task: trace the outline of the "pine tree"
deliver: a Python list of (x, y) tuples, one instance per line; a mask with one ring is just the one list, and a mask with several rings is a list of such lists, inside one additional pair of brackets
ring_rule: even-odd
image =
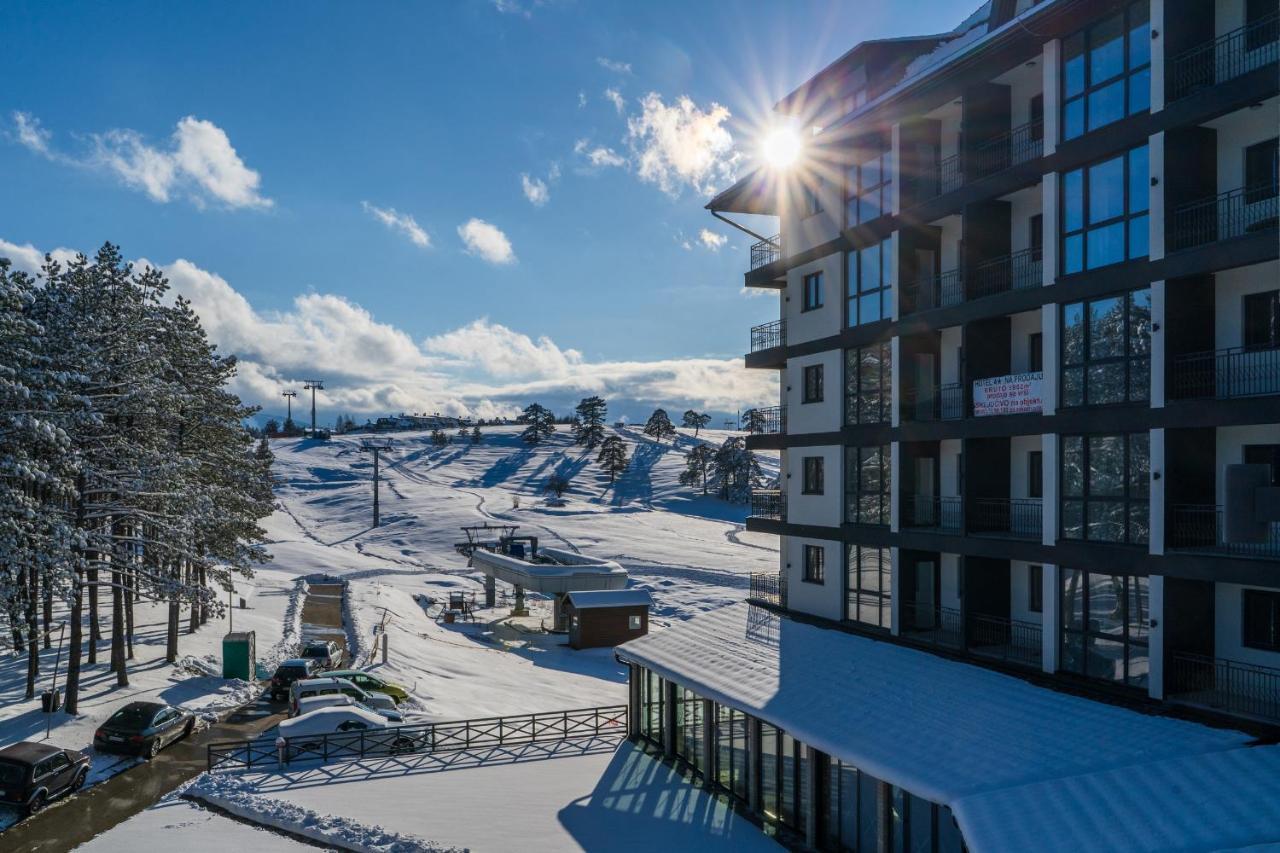
[(575, 443), (585, 445), (589, 448), (594, 448), (604, 439), (607, 408), (605, 401), (598, 396), (591, 396), (580, 401), (575, 410), (576, 418), (574, 425)]
[(537, 403), (533, 403), (525, 408), (520, 418), (521, 422), (527, 425), (521, 436), (526, 443), (533, 444), (539, 443), (555, 431), (555, 417), (549, 410)]
[(742, 426), (743, 430), (749, 433), (756, 434), (765, 432), (767, 427), (765, 414), (761, 409), (752, 408), (742, 414)]
[[(274, 418), (268, 419), (264, 427), (264, 434), (268, 436), (276, 436), (281, 434), (281, 426)], [(286, 421), (286, 425), (284, 431), (288, 435), (290, 422)]]
[(610, 435), (603, 439), (597, 461), (610, 476), (610, 484), (614, 483), (617, 475), (625, 471), (629, 464), (626, 445), (622, 438), (616, 435)]
[(476, 445), (482, 442), (483, 438), (479, 425), (473, 426), (470, 436), (470, 440), (473, 445)]
[(673, 437), (677, 434), (675, 428), (664, 409), (659, 408), (655, 410), (649, 418), (643, 430), (644, 434), (652, 437), (658, 441), (668, 437)]
[(449, 438), (443, 431), (436, 427), (431, 434), (431, 442), (436, 447), (443, 447), (449, 445)]
[(694, 430), (694, 438), (697, 438), (701, 428), (705, 428), (711, 422), (711, 416), (703, 413), (699, 413), (691, 409), (684, 413), (682, 421), (682, 425), (686, 428)]
[(679, 475), (679, 481), (682, 485), (695, 486), (700, 486), (704, 495), (708, 494), (708, 480), (714, 459), (715, 453), (710, 446), (704, 443), (699, 443), (689, 450), (685, 457), (686, 469)]
[(745, 447), (745, 439), (740, 436), (731, 436), (726, 438), (722, 446), (715, 451), (712, 468), (712, 483), (720, 497), (733, 502), (747, 502), (750, 498), (751, 490), (759, 485), (763, 476), (756, 455)]

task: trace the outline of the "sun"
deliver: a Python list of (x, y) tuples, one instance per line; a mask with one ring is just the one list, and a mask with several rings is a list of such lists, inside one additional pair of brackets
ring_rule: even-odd
[(761, 153), (765, 162), (775, 169), (786, 169), (793, 165), (800, 156), (802, 148), (802, 141), (798, 133), (790, 127), (778, 127), (771, 131), (764, 139), (761, 146)]

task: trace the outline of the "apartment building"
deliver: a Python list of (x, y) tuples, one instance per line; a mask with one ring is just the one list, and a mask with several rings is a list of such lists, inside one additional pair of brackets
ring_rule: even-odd
[[(779, 372), (779, 404), (752, 414), (749, 447), (781, 451), (779, 484), (754, 494), (748, 528), (781, 537), (779, 574), (752, 578), (752, 606), (706, 627), (684, 625), (621, 648), (632, 669), (636, 732), (702, 772), (793, 845), (829, 849), (952, 850), (993, 846), (990, 813), (959, 780), (977, 758), (951, 743), (935, 755), (952, 781), (924, 778), (902, 739), (895, 760), (833, 733), (859, 723), (827, 708), (829, 698), (854, 688), (831, 684), (849, 654), (874, 674), (888, 658), (951, 683), (951, 672), (992, 673), (1062, 699), (1057, 737), (1099, 708), (1163, 723), (1178, 718), (1275, 737), (1280, 725), (1280, 522), (1242, 540), (1225, 535), (1226, 467), (1243, 462), (1270, 466), (1270, 485), (1280, 487), (1280, 11), (1276, 0), (991, 0), (950, 34), (861, 43), (777, 104), (776, 112), (805, 128), (805, 153), (786, 172), (762, 167), (710, 201), (711, 213), (746, 230), (761, 215), (778, 217), (778, 233), (753, 245), (745, 286), (777, 292), (777, 319), (751, 330), (747, 368)], [(812, 695), (796, 704), (716, 675), (752, 671), (764, 684)], [(829, 645), (816, 672), (783, 641), (803, 635), (803, 647)], [(1036, 734), (1011, 717), (1007, 734), (1034, 754)], [(1255, 777), (1279, 770), (1271, 753), (1230, 749), (1268, 766)], [(1050, 783), (1029, 769), (1006, 784)], [(973, 709), (949, 707), (962, 734)], [(954, 695), (979, 703), (971, 684), (954, 683)], [(899, 716), (916, 719), (911, 697), (900, 696)], [(982, 792), (1006, 785), (994, 768)], [(930, 734), (893, 729), (904, 741)], [(1236, 838), (1225, 825), (1213, 845)]]

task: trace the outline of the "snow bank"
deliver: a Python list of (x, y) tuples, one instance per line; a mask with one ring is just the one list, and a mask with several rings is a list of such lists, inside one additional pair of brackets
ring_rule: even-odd
[(234, 815), (261, 825), (278, 828), (324, 843), (333, 844), (362, 853), (467, 853), (467, 848), (444, 846), (413, 836), (388, 831), (379, 826), (368, 826), (351, 818), (317, 813), (309, 809), (252, 792), (242, 777), (225, 774), (203, 774), (179, 790), (181, 796), (220, 808)]

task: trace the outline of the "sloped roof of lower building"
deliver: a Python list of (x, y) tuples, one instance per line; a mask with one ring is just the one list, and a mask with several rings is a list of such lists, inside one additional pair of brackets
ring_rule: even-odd
[[(806, 624), (745, 603), (721, 608), (620, 646), (617, 654), (714, 700), (736, 707), (784, 729), (803, 742), (922, 797), (953, 807), (971, 850), (1014, 849), (993, 843), (1009, 831), (1015, 818), (1034, 832), (1029, 812), (1018, 818), (996, 794), (1009, 797), (1038, 785), (1058, 798), (1034, 811), (1062, 809), (1061, 821), (1080, 820), (1102, 834), (1070, 849), (1096, 849), (1111, 828), (1101, 819), (1109, 805), (1074, 799), (1077, 785), (1098, 774), (1162, 772), (1169, 762), (1224, 761), (1227, 749), (1255, 754), (1245, 733), (1152, 715), (1043, 688), (1014, 677), (890, 643)], [(1178, 785), (1166, 784), (1160, 802), (1147, 808), (1175, 811), (1188, 807)], [(1230, 820), (1231, 809), (1198, 816), (1207, 826)], [(1037, 833), (1034, 849), (1069, 847)]]
[(578, 610), (588, 609), (621, 607), (651, 606), (653, 602), (650, 593), (646, 590), (635, 588), (610, 590), (576, 591), (568, 593), (567, 597)]

